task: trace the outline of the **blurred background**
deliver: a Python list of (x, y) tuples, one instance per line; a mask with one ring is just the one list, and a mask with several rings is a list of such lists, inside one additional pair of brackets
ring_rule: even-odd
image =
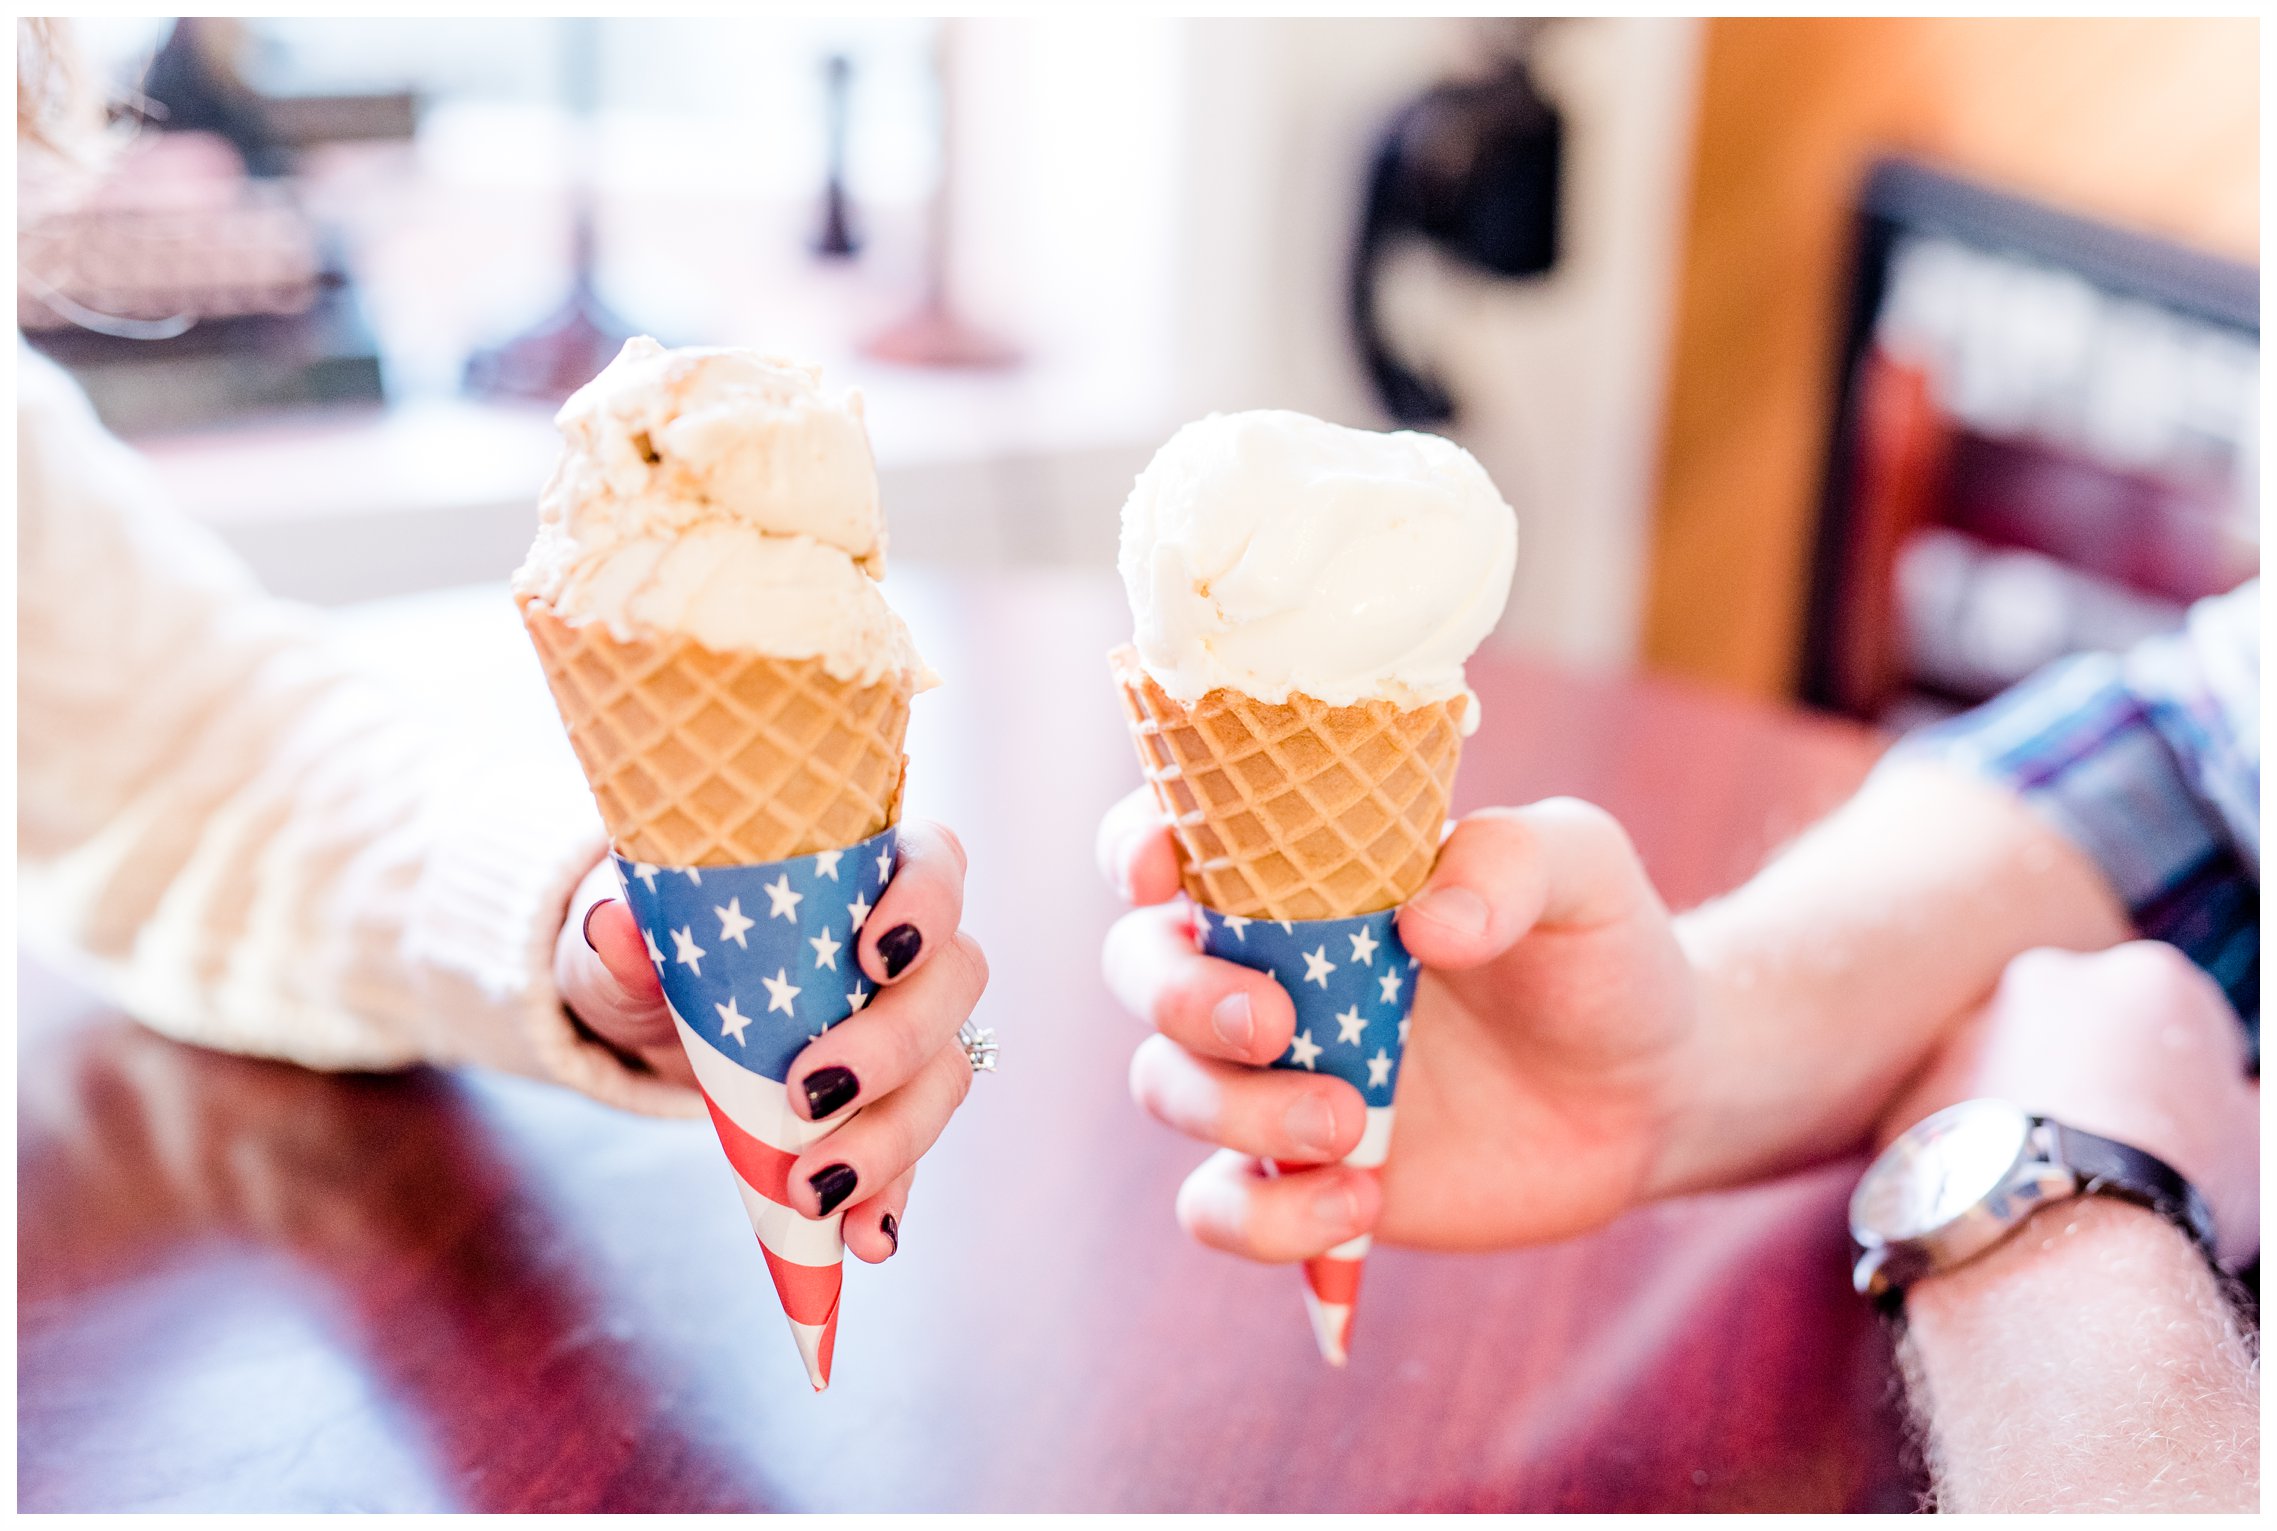
[(2258, 22), (2218, 21), (145, 20), (83, 19), (77, 35), (114, 95), (122, 149), (82, 195), (20, 200), (19, 325), (280, 592), (338, 606), (500, 580), (520, 558), (554, 449), (550, 409), (633, 333), (804, 354), (865, 391), (899, 563), (916, 568), (1108, 565), (1129, 478), (1176, 424), (1212, 409), (1288, 406), (1356, 425), (1440, 429), (1477, 453), (1522, 517), (1519, 581), (1499, 641), (1581, 665), (1648, 667), (1902, 726), (1966, 705), (2069, 649), (2127, 642), (2257, 571)]

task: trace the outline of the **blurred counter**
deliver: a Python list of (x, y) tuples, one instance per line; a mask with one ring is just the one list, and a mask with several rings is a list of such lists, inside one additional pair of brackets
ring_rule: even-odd
[[(179, 507), (220, 530), (273, 591), (332, 605), (504, 577), (518, 564), (534, 527), (536, 497), (553, 465), (556, 443), (549, 410), (437, 397), (381, 409), (313, 412), (233, 428), (137, 440)], [(858, 376), (865, 393), (895, 555), (912, 561), (963, 565), (1112, 564), (1119, 509), (1132, 477), (1175, 422), (1156, 418), (1147, 400), (1114, 398), (1089, 378), (1076, 388), (1047, 368), (971, 374), (830, 368), (830, 376)]]

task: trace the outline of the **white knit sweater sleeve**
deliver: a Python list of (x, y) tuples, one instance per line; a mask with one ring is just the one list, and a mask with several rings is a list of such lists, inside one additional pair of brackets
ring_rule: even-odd
[(574, 886), (604, 852), (604, 838), (583, 783), (551, 757), (456, 759), (433, 727), (332, 650), (321, 613), (268, 597), (214, 534), (172, 510), (142, 460), (104, 431), (76, 388), (52, 365), (19, 349), (18, 540), (19, 903), (23, 936), (155, 1029), (191, 1042), (336, 1070), (475, 1062), (561, 1082), (631, 1110), (694, 1115), (693, 1094), (631, 1069), (575, 1028), (551, 983), (551, 956)]

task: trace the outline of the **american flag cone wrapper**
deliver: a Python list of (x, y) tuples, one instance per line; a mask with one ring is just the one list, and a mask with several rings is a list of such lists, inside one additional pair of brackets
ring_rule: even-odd
[[(1291, 1046), (1272, 1067), (1333, 1075), (1361, 1091), (1368, 1117), (1361, 1143), (1342, 1162), (1355, 1167), (1375, 1169), (1386, 1160), (1393, 1125), (1395, 1089), (1409, 1029), (1418, 966), (1398, 938), (1395, 909), (1339, 919), (1278, 920), (1230, 915), (1195, 905), (1196, 944), (1206, 954), (1269, 974), (1292, 998), (1297, 1018)], [(1305, 1263), (1307, 1302), (1321, 1354), (1334, 1365), (1346, 1364), (1362, 1265), (1372, 1240), (1363, 1234)]]
[[(1458, 697), (1407, 707), (1381, 700), (1338, 706), (1296, 692), (1272, 703), (1220, 688), (1189, 704), (1170, 697), (1128, 644), (1109, 655), (1142, 769), (1178, 843), (1181, 882), (1197, 913), (1196, 937), (1204, 952), (1271, 973), (1295, 1001), (1298, 1023), (1291, 1049), (1275, 1066), (1336, 1074), (1361, 1090), (1369, 1111), (1362, 1143), (1345, 1162), (1370, 1169), (1385, 1162), (1392, 1128), (1392, 1102), (1414, 994), (1415, 966), (1396, 935), (1396, 911), (1426, 882), (1439, 850), (1461, 747), (1465, 699)], [(1344, 1364), (1366, 1237), (1359, 1238), (1307, 1263), (1308, 1296), (1322, 1353), (1332, 1364)]]
[(811, 1041), (864, 1006), (875, 992), (854, 957), (859, 932), (894, 872), (897, 831), (892, 827), (852, 846), (782, 860), (750, 864), (668, 867), (616, 857), (627, 900), (639, 928), (815, 1390), (828, 1386), (840, 1308), (843, 1262), (842, 1211), (820, 1220), (806, 1218), (791, 1205), (787, 1179), (795, 1159), (859, 1112), (815, 1124), (793, 1114), (785, 1083), (792, 1061)]

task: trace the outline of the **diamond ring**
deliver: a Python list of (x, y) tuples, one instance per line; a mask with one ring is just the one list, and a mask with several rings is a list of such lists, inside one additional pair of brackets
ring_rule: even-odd
[(968, 1019), (959, 1029), (956, 1038), (975, 1073), (995, 1071), (998, 1054), (998, 1046), (994, 1029), (979, 1026)]

